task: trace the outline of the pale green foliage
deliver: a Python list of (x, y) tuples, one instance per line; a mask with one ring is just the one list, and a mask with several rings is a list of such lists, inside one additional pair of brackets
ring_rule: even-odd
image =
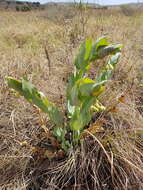
[[(74, 140), (77, 141), (80, 136), (81, 132), (83, 131), (85, 126), (88, 125), (89, 121), (91, 120), (92, 114), (93, 113), (91, 107), (97, 100), (102, 92), (104, 92), (105, 88), (105, 83), (110, 79), (113, 69), (114, 71), (115, 66), (117, 63), (120, 55), (121, 45), (110, 45), (105, 37), (103, 37), (99, 39), (92, 45), (92, 40), (88, 40), (81, 45), (79, 53), (75, 60), (75, 71), (70, 78), (68, 87), (67, 91), (68, 107), (69, 116), (71, 119), (69, 125), (71, 130), (74, 131), (75, 136)], [(91, 80), (91, 79), (86, 77), (86, 73), (90, 68), (91, 62), (105, 57), (109, 55), (111, 55), (108, 62), (106, 64), (102, 70), (101, 73), (95, 80)], [(103, 105), (99, 106), (104, 109)]]
[[(64, 121), (63, 115), (56, 106), (47, 99), (42, 93), (37, 90), (35, 86), (23, 78), (21, 81), (16, 80), (10, 77), (7, 78), (9, 87), (17, 91), (23, 96), (31, 103), (35, 105), (40, 108), (43, 112), (48, 113), (49, 117), (51, 121), (54, 125), (53, 130), (54, 135), (61, 144), (61, 146), (67, 153), (68, 149), (79, 143), (80, 136), (86, 126), (87, 126), (91, 119), (93, 112), (102, 111), (106, 109), (102, 104), (97, 102), (101, 93), (105, 92), (105, 85), (109, 80), (116, 65), (120, 56), (121, 45), (110, 45), (105, 37), (101, 37), (93, 45), (91, 40), (87, 40), (82, 44), (80, 48), (79, 53), (76, 58), (74, 64), (74, 73), (70, 76), (67, 91), (67, 109), (68, 113), (67, 118), (68, 116), (67, 122)], [(92, 62), (105, 57), (109, 55), (109, 59), (105, 65), (102, 69), (100, 75), (93, 80), (87, 77), (87, 72), (90, 68)], [(69, 131), (72, 135), (73, 138), (66, 140), (66, 135)]]
[(22, 81), (16, 80), (10, 77), (7, 78), (9, 87), (12, 88), (18, 92), (19, 92), (20, 95), (24, 96), (27, 100), (28, 101), (33, 104), (40, 108), (43, 112), (48, 113), (51, 120), (54, 124), (61, 127), (63, 124), (63, 120), (62, 115), (59, 111), (57, 107), (46, 98), (43, 93), (37, 90), (36, 87), (25, 79), (23, 77)]

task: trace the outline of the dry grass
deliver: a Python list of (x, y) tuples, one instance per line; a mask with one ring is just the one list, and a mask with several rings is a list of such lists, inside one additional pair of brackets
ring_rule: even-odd
[[(0, 189), (20, 190), (24, 190), (31, 179), (29, 172), (25, 177), (29, 161), (32, 159), (31, 152), (27, 147), (21, 147), (19, 143), (26, 140), (30, 146), (39, 142), (40, 125), (39, 116), (35, 110), (21, 98), (15, 97), (14, 93), (9, 90), (6, 84), (5, 77), (9, 75), (18, 78), (26, 76), (46, 94), (53, 101), (58, 104), (64, 109), (66, 82), (69, 74), (72, 70), (72, 62), (78, 46), (83, 39), (95, 39), (102, 35), (106, 35), (113, 43), (121, 42), (124, 46), (121, 60), (114, 75), (114, 79), (108, 87), (106, 92), (102, 98), (105, 105), (110, 106), (114, 104), (116, 98), (122, 94), (125, 94), (125, 103), (120, 103), (117, 107), (117, 112), (99, 116), (106, 119), (105, 128), (110, 129), (103, 134), (92, 135), (84, 141), (81, 149), (76, 152), (72, 152), (68, 159), (55, 163), (47, 161), (42, 165), (36, 165), (37, 170), (32, 167), (29, 169), (31, 173), (36, 172), (35, 175), (39, 181), (39, 176), (44, 175), (45, 188), (50, 189), (86, 189), (109, 190), (113, 189), (122, 190), (126, 190), (143, 189), (143, 121), (143, 83), (143, 63), (142, 59), (143, 55), (143, 22), (142, 24), (143, 14), (137, 14), (130, 17), (125, 16), (119, 11), (106, 10), (96, 13), (92, 11), (86, 14), (84, 18), (89, 20), (84, 27), (81, 22), (83, 19), (79, 13), (69, 21), (63, 19), (58, 22), (55, 22), (42, 16), (47, 14), (46, 11), (40, 12), (21, 13), (11, 12), (0, 12), (0, 62), (1, 66), (0, 75), (0, 154)], [(49, 60), (47, 58), (45, 52), (45, 46), (48, 52)], [(48, 126), (48, 120), (44, 114), (43, 116)], [(98, 65), (94, 69), (98, 71)], [(38, 183), (33, 181), (33, 184)], [(83, 27), (85, 28), (83, 33)]]

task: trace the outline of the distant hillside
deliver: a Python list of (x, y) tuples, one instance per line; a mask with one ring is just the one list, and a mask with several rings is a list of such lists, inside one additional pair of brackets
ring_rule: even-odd
[(143, 7), (143, 3), (125, 3), (127, 4), (114, 5), (109, 5), (109, 7), (114, 7), (127, 6), (135, 8), (142, 8)]
[[(0, 10), (9, 10), (24, 11), (37, 10), (41, 10), (45, 9), (51, 12), (61, 11), (65, 10), (65, 7), (68, 11), (72, 12), (71, 10), (75, 5), (75, 3), (69, 2), (50, 2), (43, 4), (39, 4), (41, 3), (37, 1), (39, 0), (36, 0), (32, 2), (25, 1), (11, 0), (0, 0)], [(94, 9), (107, 9), (108, 7), (113, 8), (117, 7), (126, 6), (134, 8), (141, 8), (143, 7), (143, 3), (132, 3), (120, 5), (118, 5), (102, 6), (98, 4), (88, 3), (88, 7)]]
[(42, 6), (39, 2), (33, 2), (21, 1), (5, 0), (0, 0), (0, 10), (9, 10), (24, 11), (28, 11), (32, 10), (39, 9), (43, 8), (43, 4)]
[(130, 4), (125, 4), (132, 7), (139, 8), (143, 7), (143, 3), (128, 3)]

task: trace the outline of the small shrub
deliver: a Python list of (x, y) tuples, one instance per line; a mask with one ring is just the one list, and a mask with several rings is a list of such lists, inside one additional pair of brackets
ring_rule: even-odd
[(39, 2), (35, 2), (33, 3), (36, 7), (40, 7), (40, 3)]
[(21, 11), (26, 12), (31, 10), (30, 4), (29, 6), (27, 3), (21, 6)]
[[(42, 92), (38, 91), (36, 87), (32, 84), (25, 78), (21, 80), (17, 80), (11, 77), (7, 78), (9, 88), (10, 87), (17, 91), (20, 95), (25, 97), (27, 101), (41, 109), (43, 112), (47, 113), (53, 125), (53, 128), (50, 133), (56, 138), (57, 142), (67, 155), (71, 149), (74, 149), (79, 146), (82, 135), (85, 129), (89, 127), (89, 124), (93, 115), (94, 114), (105, 110), (106, 108), (101, 104), (100, 100), (100, 96), (105, 90), (105, 86), (110, 79), (117, 63), (120, 57), (121, 45), (110, 45), (105, 37), (101, 37), (93, 45), (91, 40), (87, 40), (81, 45), (80, 50), (75, 60), (74, 65), (74, 73), (70, 76), (67, 89), (67, 113), (65, 118), (63, 113), (59, 110), (57, 106), (48, 100)], [(108, 56), (110, 57), (103, 67), (100, 74), (94, 80), (88, 77), (86, 73), (90, 70), (91, 63), (104, 58)]]
[(21, 1), (16, 1), (16, 4), (20, 5), (24, 3)]
[(20, 11), (20, 10), (19, 6), (16, 6), (16, 11)]

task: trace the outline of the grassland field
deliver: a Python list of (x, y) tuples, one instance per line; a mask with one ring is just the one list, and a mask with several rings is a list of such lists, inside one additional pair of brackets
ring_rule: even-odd
[[(26, 12), (4, 11), (0, 11), (0, 107), (0, 190), (25, 190), (30, 181), (28, 177), (25, 177), (25, 172), (29, 161), (32, 157), (31, 149), (26, 146), (22, 146), (22, 142), (26, 142), (29, 145), (37, 144), (40, 140), (39, 136), (41, 128), (38, 111), (8, 88), (5, 77), (12, 76), (18, 79), (25, 76), (42, 91), (46, 94), (48, 98), (58, 105), (64, 110), (64, 106), (67, 81), (69, 75), (72, 71), (74, 58), (78, 50), (80, 43), (87, 39), (95, 40), (99, 37), (104, 35), (108, 37), (110, 42), (123, 44), (122, 56), (114, 74), (114, 79), (108, 86), (106, 92), (102, 96), (102, 101), (105, 106), (112, 105), (121, 94), (125, 99), (125, 103), (120, 103), (117, 107), (115, 112), (109, 114), (107, 121), (111, 125), (116, 129), (122, 132), (113, 142), (115, 149), (115, 158), (113, 157), (113, 162), (117, 155), (123, 158), (121, 163), (124, 162), (123, 178), (120, 176), (122, 185), (112, 189), (125, 190), (142, 190), (143, 188), (143, 128), (143, 9), (133, 15), (127, 16), (119, 9), (111, 9), (107, 10), (85, 10), (84, 12), (79, 10), (74, 10), (70, 16), (60, 13), (59, 16), (54, 12), (49, 14), (47, 10)], [(98, 73), (100, 66), (97, 61), (92, 69), (91, 73)], [(85, 189), (79, 185), (72, 187), (63, 185), (63, 189)], [(42, 114), (42, 118), (49, 127), (49, 122), (46, 115)], [(103, 187), (97, 187), (97, 190), (111, 190), (109, 186)], [(54, 185), (46, 189), (57, 189)], [(37, 186), (37, 190), (45, 189), (41, 187)], [(128, 171), (131, 175), (124, 175)], [(35, 170), (31, 168), (31, 173)]]

